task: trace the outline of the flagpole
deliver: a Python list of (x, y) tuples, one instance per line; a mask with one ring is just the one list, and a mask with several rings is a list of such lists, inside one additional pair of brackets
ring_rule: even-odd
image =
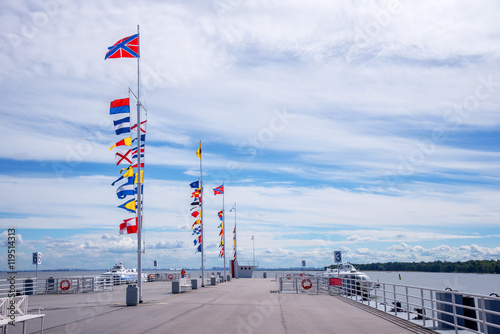
[[(234, 259), (236, 263), (237, 267), (238, 266), (237, 261), (237, 236), (236, 219), (236, 211), (237, 213), (236, 206), (236, 201), (234, 205), (235, 217), (235, 223), (234, 232), (235, 230), (234, 236), (235, 240), (234, 238)], [(238, 268), (237, 268), (235, 273), (235, 277), (238, 278)]]
[(202, 170), (202, 160), (201, 139), (199, 144), (200, 150), (200, 157), (199, 155), (200, 163), (200, 209), (200, 215), (201, 237), (201, 261), (202, 275), (202, 279), (201, 286), (204, 287), (204, 238), (203, 217), (203, 191)]
[[(140, 103), (140, 57), (137, 57), (137, 169), (138, 173), (137, 184), (137, 208), (136, 212), (137, 216), (137, 230), (138, 252), (138, 281), (139, 299), (139, 303), (143, 303), (142, 296), (142, 243), (141, 239), (142, 235), (142, 205), (141, 194), (142, 190), (141, 183), (141, 141), (140, 134), (141, 130)], [(139, 29), (139, 25), (137, 25), (137, 33), (140, 40)], [(140, 49), (140, 41), (138, 45)]]
[(226, 252), (225, 248), (226, 244), (225, 237), (226, 236), (225, 229), (225, 211), (224, 200), (225, 194), (224, 181), (221, 188), (224, 189), (223, 194), (223, 209), (222, 207), (223, 215), (223, 248), (224, 254), (223, 252), (224, 264), (224, 274), (223, 281), (226, 281), (227, 278), (226, 273)]

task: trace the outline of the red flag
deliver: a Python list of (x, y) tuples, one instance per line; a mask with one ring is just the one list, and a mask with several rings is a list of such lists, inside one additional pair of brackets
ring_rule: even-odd
[(109, 51), (105, 54), (105, 59), (112, 58), (139, 58), (140, 54), (139, 45), (139, 36), (140, 35), (136, 34), (122, 39), (117, 42), (112, 46), (108, 48)]

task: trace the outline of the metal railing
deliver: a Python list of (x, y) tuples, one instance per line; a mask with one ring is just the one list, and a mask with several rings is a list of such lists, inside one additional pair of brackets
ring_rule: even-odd
[(500, 333), (500, 298), (476, 294), (472, 294), (449, 290), (441, 290), (405, 285), (350, 279), (342, 279), (342, 285), (338, 293), (342, 295), (367, 305), (419, 324), (425, 327), (442, 330), (454, 330), (455, 334), (460, 330), (466, 330), (472, 333)]
[(277, 279), (279, 286), (279, 293), (296, 293), (319, 294), (328, 294), (339, 293), (339, 287), (331, 285), (328, 277), (321, 277), (304, 274), (294, 275), (278, 276)]
[(299, 293), (341, 295), (377, 309), (429, 328), (443, 330), (454, 330), (455, 334), (460, 330), (465, 330), (471, 333), (489, 334), (500, 333), (500, 297), (464, 293), (450, 290), (441, 290), (405, 285), (377, 282), (352, 278), (339, 278), (333, 282), (329, 277), (295, 274), (289, 274), (277, 277), (280, 293)]
[(85, 276), (83, 277), (68, 277), (43, 279), (31, 278), (24, 278), (13, 280), (4, 279), (0, 280), (0, 297), (6, 297), (14, 295), (18, 296), (25, 295), (48, 294), (86, 293), (92, 293), (108, 291), (112, 291), (113, 287), (113, 283), (111, 280), (103, 279), (97, 276)]

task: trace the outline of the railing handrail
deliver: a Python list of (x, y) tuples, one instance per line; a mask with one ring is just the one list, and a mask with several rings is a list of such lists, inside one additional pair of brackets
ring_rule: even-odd
[[(487, 333), (488, 329), (500, 329), (500, 322), (491, 318), (500, 316), (500, 310), (488, 309), (493, 308), (492, 303), (500, 302), (500, 298), (481, 294), (421, 287), (401, 284), (388, 283), (370, 280), (364, 280), (353, 278), (341, 278), (341, 286), (337, 289), (320, 289), (323, 276), (302, 276), (290, 274), (275, 275), (279, 285), (279, 291), (283, 293), (319, 293), (340, 294), (363, 303), (367, 302), (369, 306), (379, 309), (383, 306), (383, 310), (400, 317), (404, 314), (408, 321), (418, 319), (426, 327), (426, 321), (431, 321), (433, 330), (437, 328), (436, 323), (441, 328), (462, 329), (477, 333)], [(300, 281), (306, 278), (312, 279), (318, 287), (314, 292), (301, 290)], [(473, 298), (473, 302), (468, 299), (471, 305), (466, 304), (465, 298)], [(418, 318), (410, 319), (410, 314), (417, 314)], [(486, 302), (490, 304), (489, 308), (485, 307)], [(392, 310), (386, 309), (390, 305)]]

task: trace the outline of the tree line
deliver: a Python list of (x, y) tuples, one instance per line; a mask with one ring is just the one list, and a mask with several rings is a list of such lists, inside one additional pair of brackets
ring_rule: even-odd
[[(405, 271), (428, 272), (468, 273), (500, 274), (500, 260), (473, 260), (462, 262), (450, 262), (437, 260), (433, 262), (395, 262), (381, 263), (359, 264), (352, 264), (359, 270), (384, 271)], [(330, 268), (336, 268), (336, 265), (331, 265)]]

